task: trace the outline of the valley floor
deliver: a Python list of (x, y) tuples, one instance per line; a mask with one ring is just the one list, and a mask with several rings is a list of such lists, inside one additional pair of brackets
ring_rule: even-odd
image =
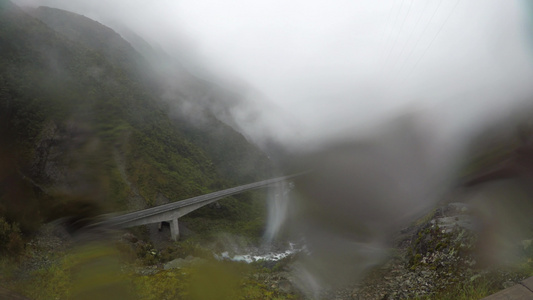
[[(258, 262), (250, 264), (215, 260), (212, 253), (223, 250), (220, 241), (208, 245), (193, 236), (176, 243), (159, 243), (158, 248), (130, 233), (106, 234), (106, 240), (96, 233), (81, 235), (73, 238), (60, 226), (48, 224), (26, 245), (26, 253), (15, 262), (3, 260), (0, 275), (3, 287), (32, 299), (79, 299), (80, 293), (94, 296), (110, 287), (120, 296), (130, 299), (306, 299), (294, 285), (295, 279), (291, 273), (294, 256), (275, 263)], [(340, 289), (324, 291), (319, 297), (323, 299), (479, 299), (511, 286), (533, 274), (533, 248), (525, 240), (521, 247), (521, 256), (505, 267), (488, 268), (476, 257), (477, 237), (474, 231), (469, 229), (469, 219), (472, 215), (467, 204), (459, 203), (449, 203), (399, 233), (394, 247), (390, 249), (390, 259), (367, 273), (363, 280)], [(108, 280), (104, 289), (101, 285), (102, 276)]]

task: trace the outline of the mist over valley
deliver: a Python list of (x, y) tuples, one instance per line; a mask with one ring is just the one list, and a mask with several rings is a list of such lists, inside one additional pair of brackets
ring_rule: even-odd
[[(531, 210), (533, 111), (533, 58), (531, 7), (519, 1), (395, 1), (371, 2), (191, 1), (113, 1), (5, 0), (0, 2), (0, 270), (0, 294), (40, 299), (410, 299), (467, 299), (484, 297), (533, 275)], [(109, 286), (102, 285), (95, 274), (108, 278)]]

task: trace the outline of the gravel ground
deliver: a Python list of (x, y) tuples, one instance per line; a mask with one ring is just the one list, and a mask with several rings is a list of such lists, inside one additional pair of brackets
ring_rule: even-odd
[[(451, 203), (435, 211), (433, 216), (426, 221), (402, 230), (398, 233), (394, 249), (391, 249), (392, 256), (378, 267), (370, 271), (362, 281), (337, 289), (324, 290), (319, 299), (410, 299), (434, 295), (440, 291), (461, 282), (469, 281), (484, 275), (487, 272), (477, 268), (474, 252), (477, 238), (472, 226), (473, 222), (468, 206), (460, 203)], [(59, 260), (62, 254), (76, 243), (77, 239), (71, 237), (62, 227), (55, 224), (46, 224), (27, 245), (27, 251), (14, 277), (20, 279), (30, 275), (32, 271), (48, 267)], [(276, 271), (250, 274), (251, 279), (279, 292), (296, 295), (296, 299), (306, 299), (292, 284), (296, 280), (291, 272), (291, 264), (292, 258), (288, 258), (285, 266)], [(506, 288), (524, 278), (509, 272), (501, 271), (501, 289)], [(169, 235), (167, 227), (163, 227), (163, 232), (156, 232), (150, 236), (158, 238), (154, 243), (164, 247), (168, 241), (161, 237)], [(142, 271), (158, 272), (164, 268), (160, 266), (146, 267)], [(130, 244), (138, 240), (130, 234), (124, 234)], [(155, 226), (152, 231), (158, 231)]]

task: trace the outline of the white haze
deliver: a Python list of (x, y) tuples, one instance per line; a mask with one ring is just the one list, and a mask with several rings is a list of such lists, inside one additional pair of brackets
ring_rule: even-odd
[[(303, 159), (294, 164), (316, 171), (296, 181), (297, 205), (287, 212), (290, 226), (303, 235), (313, 255), (299, 265), (299, 286), (311, 296), (317, 296), (324, 282), (355, 278), (382, 257), (389, 238), (397, 229), (435, 204), (450, 184), (461, 150), (472, 132), (510, 114), (533, 99), (532, 46), (527, 36), (527, 12), (522, 2), (506, 0), (474, 0), (290, 1), (270, 0), (245, 1), (157, 0), (74, 1), (45, 0), (41, 1), (19, 0), (24, 3), (46, 5), (77, 12), (106, 24), (126, 24), (148, 41), (159, 45), (197, 74), (242, 88), (245, 105), (233, 107), (232, 115), (247, 136), (260, 144), (263, 140), (272, 139), (292, 150), (303, 154)], [(276, 219), (278, 225), (285, 221)]]
[[(197, 73), (227, 82), (241, 82), (258, 92), (244, 94), (258, 107), (236, 107), (233, 113), (246, 135), (258, 142), (266, 135), (286, 144), (304, 140), (317, 140), (344, 130), (358, 131), (366, 129), (399, 111), (416, 107), (439, 123), (439, 129), (454, 134), (527, 98), (533, 90), (531, 60), (525, 35), (527, 13), (519, 1), (495, 0), (444, 1), (440, 0), (328, 1), (253, 1), (231, 0), (227, 1), (169, 0), (150, 1), (56, 0), (19, 0), (20, 4), (44, 5), (61, 8), (82, 14), (106, 24), (124, 24), (152, 43), (157, 44)], [(262, 106), (262, 102), (275, 103)]]

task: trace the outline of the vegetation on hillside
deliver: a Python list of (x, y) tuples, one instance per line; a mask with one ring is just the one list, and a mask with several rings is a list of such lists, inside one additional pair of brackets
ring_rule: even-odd
[[(51, 208), (61, 207), (82, 197), (93, 200), (101, 209), (99, 213), (157, 205), (163, 202), (179, 200), (269, 176), (270, 163), (264, 154), (248, 143), (244, 137), (209, 114), (209, 126), (200, 127), (190, 123), (184, 116), (168, 115), (172, 109), (168, 99), (162, 100), (162, 85), (158, 84), (152, 75), (157, 73), (139, 53), (111, 29), (82, 16), (52, 8), (41, 8), (25, 12), (8, 1), (2, 1), (0, 8), (0, 137), (0, 161), (2, 165), (0, 176), (0, 216), (4, 216), (8, 222), (18, 222), (24, 232), (32, 232), (44, 221), (61, 216)], [(243, 195), (237, 199), (221, 202), (244, 212), (250, 207), (245, 203), (252, 196)], [(212, 214), (208, 212), (204, 215), (208, 219)], [(182, 101), (177, 94), (175, 102)]]
[[(180, 220), (196, 237), (156, 251), (149, 242), (131, 250), (126, 246), (80, 244), (68, 246), (54, 236), (47, 236), (39, 243), (43, 223), (65, 217), (71, 231), (86, 225), (91, 218), (102, 213), (142, 208), (179, 200), (270, 177), (272, 173), (269, 159), (242, 136), (207, 110), (203, 113), (204, 123), (190, 122), (186, 113), (169, 113), (177, 109), (187, 90), (179, 90), (169, 95), (157, 69), (135, 49), (112, 30), (88, 18), (52, 8), (43, 8), (23, 10), (8, 1), (0, 1), (0, 264), (2, 285), (34, 299), (78, 299), (116, 292), (120, 295), (136, 295), (141, 298), (176, 295), (198, 299), (203, 297), (202, 290), (194, 289), (199, 274), (205, 274), (203, 267), (163, 272), (154, 276), (141, 276), (133, 271), (119, 272), (120, 266), (143, 266), (149, 263), (163, 263), (174, 258), (194, 254), (207, 253), (204, 244), (213, 242), (222, 231), (244, 236), (249, 241), (258, 241), (265, 226), (265, 193), (258, 191), (235, 196), (203, 208)], [(246, 299), (274, 299), (276, 295), (260, 285), (244, 285), (245, 278), (240, 273), (232, 282), (242, 289), (237, 293)], [(98, 283), (103, 279), (118, 289), (111, 291)], [(186, 101), (194, 101), (194, 96), (206, 94), (197, 89)], [(209, 88), (208, 83), (202, 81), (195, 89)], [(192, 76), (186, 75), (189, 81), (197, 80)], [(93, 271), (102, 275), (95, 278)]]

